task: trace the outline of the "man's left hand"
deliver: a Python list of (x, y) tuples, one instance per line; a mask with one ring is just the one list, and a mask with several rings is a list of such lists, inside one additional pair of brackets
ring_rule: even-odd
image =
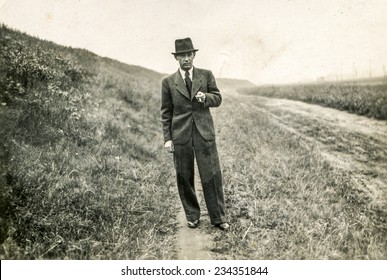
[(195, 98), (196, 98), (198, 102), (203, 103), (205, 102), (206, 96), (203, 92), (199, 91), (195, 96)]

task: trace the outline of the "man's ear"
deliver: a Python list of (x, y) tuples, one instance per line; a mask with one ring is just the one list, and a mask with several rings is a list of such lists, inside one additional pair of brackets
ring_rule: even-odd
[(174, 55), (175, 59), (178, 60), (178, 59), (177, 55)]

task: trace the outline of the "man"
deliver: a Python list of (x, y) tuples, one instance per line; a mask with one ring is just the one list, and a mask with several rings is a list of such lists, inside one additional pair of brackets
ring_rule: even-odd
[(213, 121), (210, 111), (210, 107), (218, 107), (222, 103), (222, 98), (213, 75), (210, 71), (193, 67), (193, 60), (198, 49), (194, 48), (190, 38), (175, 40), (175, 50), (173, 54), (180, 65), (179, 70), (163, 79), (162, 84), (161, 116), (165, 145), (165, 149), (174, 154), (174, 162), (176, 171), (178, 190), (188, 223), (188, 227), (195, 228), (200, 224), (200, 210), (194, 186), (194, 159), (196, 158), (206, 204), (211, 222), (215, 226), (225, 231), (230, 227), (226, 220), (224, 198), (220, 165), (215, 140), (215, 133)]

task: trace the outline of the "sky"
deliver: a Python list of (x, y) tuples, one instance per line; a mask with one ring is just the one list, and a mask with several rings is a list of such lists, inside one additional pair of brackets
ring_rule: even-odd
[(143, 66), (164, 73), (171, 73), (177, 71), (178, 65), (173, 55), (175, 39), (190, 37), (198, 50), (194, 62), (195, 67), (210, 69), (218, 77), (246, 79), (256, 84), (269, 84), (311, 81), (321, 78), (334, 79), (375, 76), (387, 74), (387, 0), (210, 0), (28, 0), (0, 0), (0, 22), (8, 26), (38, 37), (63, 45), (87, 49), (99, 55), (116, 59), (125, 63)]

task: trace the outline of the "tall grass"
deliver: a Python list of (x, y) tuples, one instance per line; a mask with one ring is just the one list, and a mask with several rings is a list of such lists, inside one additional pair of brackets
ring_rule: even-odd
[(296, 85), (292, 85), (250, 88), (241, 90), (241, 93), (253, 95), (258, 95), (267, 97), (291, 99), (338, 109), (361, 115), (371, 117), (382, 120), (387, 120), (387, 80), (385, 76), (377, 83), (364, 84), (359, 82), (344, 82)]
[(160, 75), (144, 68), (125, 65), (116, 61), (99, 57), (87, 51), (61, 47), (26, 35), (1, 26), (0, 31), (0, 102), (0, 133), (2, 141), (0, 152), (0, 185), (1, 189), (0, 200), (0, 257), (5, 259), (169, 259), (174, 257), (173, 234), (175, 227), (175, 205), (176, 193), (170, 188), (173, 184), (171, 160), (160, 151), (162, 141), (158, 120)]

